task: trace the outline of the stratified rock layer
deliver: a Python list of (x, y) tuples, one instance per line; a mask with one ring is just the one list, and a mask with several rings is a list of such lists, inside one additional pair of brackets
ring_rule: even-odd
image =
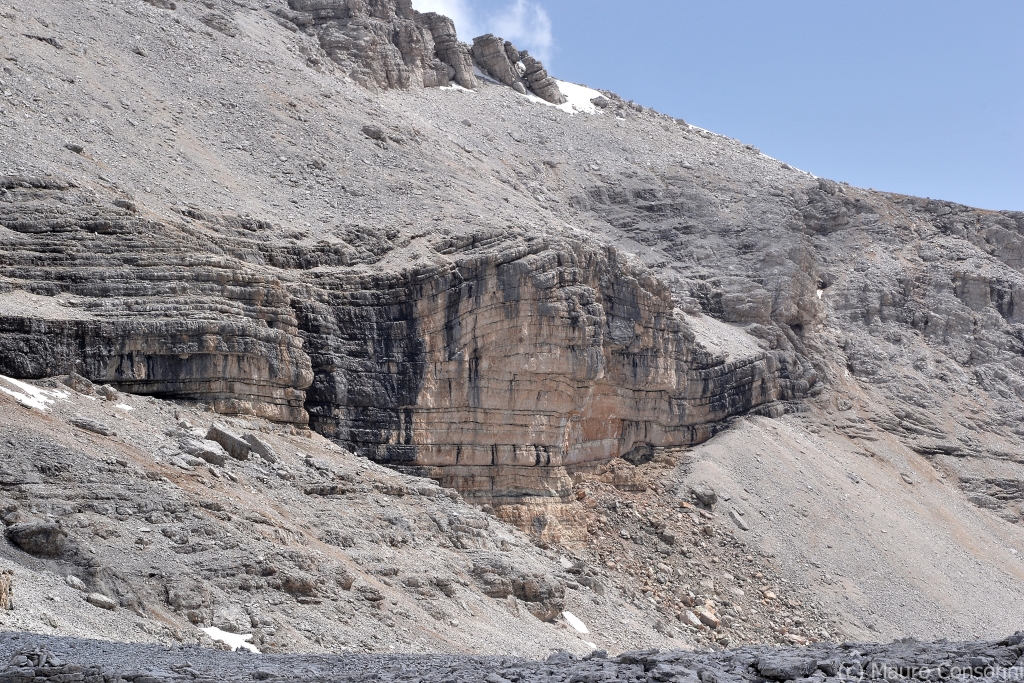
[[(313, 428), (377, 461), (433, 477), (482, 503), (565, 502), (571, 490), (570, 475), (624, 456), (634, 462), (649, 460), (657, 450), (691, 445), (713, 436), (725, 419), (774, 402), (804, 396), (814, 380), (789, 352), (757, 350), (727, 359), (706, 350), (675, 306), (670, 290), (637, 261), (616, 250), (572, 241), (473, 235), (443, 241), (427, 266), (369, 275), (340, 265), (306, 271), (294, 252), (245, 236), (262, 227), (251, 220), (217, 218), (189, 210), (180, 226), (139, 219), (131, 209), (110, 205), (68, 184), (33, 187), (34, 180), (10, 178), (0, 213), (10, 238), (0, 260), (5, 287), (20, 289), (0, 317), (0, 373), (33, 379), (71, 371), (130, 392), (203, 401), (219, 412), (249, 414), (305, 425), (308, 409)], [(344, 249), (332, 262), (346, 262)], [(32, 310), (40, 300), (51, 307)]]
[(317, 377), (309, 391), (308, 408), (316, 429), (380, 462), (415, 469), (486, 503), (522, 502), (527, 497), (564, 498), (572, 487), (568, 473), (592, 468), (620, 456), (649, 460), (656, 450), (689, 445), (708, 439), (726, 418), (772, 402), (805, 395), (810, 385), (790, 353), (758, 353), (726, 362), (703, 349), (673, 304), (669, 289), (631, 259), (613, 249), (594, 249), (571, 243), (537, 244), (458, 258), (452, 264), (392, 278), (339, 282), (295, 297)]
[[(0, 288), (7, 292), (0, 316), (0, 373), (27, 378), (47, 377), (75, 370), (96, 382), (113, 384), (129, 392), (204, 401), (220, 412), (253, 414), (283, 422), (305, 423), (304, 391), (313, 377), (282, 283), (223, 253), (201, 235), (179, 226), (139, 219), (130, 208), (115, 206), (69, 184), (9, 178), (0, 181), (0, 228), (5, 240), (0, 256)], [(53, 305), (53, 296), (66, 305)], [(22, 297), (9, 292), (17, 287)]]

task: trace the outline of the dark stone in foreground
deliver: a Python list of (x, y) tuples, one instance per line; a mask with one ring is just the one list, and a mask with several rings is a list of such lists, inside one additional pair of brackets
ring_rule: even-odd
[(62, 554), (66, 545), (67, 535), (57, 524), (28, 522), (13, 525), (6, 530), (6, 536), (14, 545), (31, 554), (46, 557), (57, 557)]
[(326, 682), (371, 681), (500, 681), (585, 683), (603, 681), (669, 681), (695, 683), (762, 683), (766, 680), (812, 680), (816, 683), (861, 680), (893, 681), (901, 679), (1024, 680), (1024, 631), (1001, 641), (921, 643), (910, 638), (887, 644), (818, 644), (804, 648), (749, 647), (713, 652), (642, 650), (611, 657), (600, 651), (581, 659), (559, 651), (542, 662), (511, 658), (443, 655), (258, 655), (218, 651), (190, 646), (171, 648), (153, 645), (126, 644), (15, 633), (0, 634), (0, 661), (10, 661), (7, 671), (0, 672), (0, 682), (131, 681), (138, 683), (167, 683), (179, 681), (218, 681), (222, 683), (257, 681)]

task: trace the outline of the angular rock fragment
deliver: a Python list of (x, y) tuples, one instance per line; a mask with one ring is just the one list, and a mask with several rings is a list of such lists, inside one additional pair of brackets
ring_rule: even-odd
[(737, 527), (743, 531), (749, 531), (750, 527), (749, 525), (742, 515), (734, 508), (729, 510), (730, 517)]
[(35, 555), (45, 557), (57, 557), (63, 554), (67, 543), (67, 535), (60, 526), (54, 523), (36, 522), (26, 522), (7, 527), (6, 536), (9, 541), (26, 552)]
[(118, 398), (118, 393), (116, 389), (108, 384), (105, 384), (96, 389), (96, 393), (108, 401), (116, 401)]
[(236, 24), (232, 20), (225, 16), (215, 12), (202, 15), (199, 20), (208, 27), (230, 37), (237, 37), (239, 34), (239, 30)]
[(83, 592), (87, 592), (87, 587), (85, 583), (78, 577), (73, 575), (68, 575), (65, 579), (65, 583), (70, 587), (76, 590)]
[(94, 391), (95, 386), (91, 381), (75, 372), (72, 372), (61, 381), (75, 391), (84, 395), (91, 395)]
[(381, 127), (374, 125), (365, 125), (362, 129), (363, 134), (370, 139), (378, 141), (385, 141), (387, 136), (385, 131)]
[(250, 445), (241, 437), (227, 430), (227, 428), (214, 424), (209, 428), (206, 438), (219, 444), (232, 458), (243, 461), (248, 460), (251, 449)]
[(228, 453), (219, 443), (206, 439), (184, 438), (179, 440), (178, 444), (182, 451), (192, 456), (199, 458), (212, 465), (222, 466), (226, 464)]
[(89, 593), (85, 598), (86, 601), (99, 608), (111, 611), (116, 610), (117, 606), (117, 602), (103, 594), (97, 593)]
[(76, 417), (69, 420), (72, 425), (91, 432), (105, 436), (116, 436), (116, 431), (111, 427), (103, 423), (87, 418)]
[(694, 612), (702, 624), (713, 630), (717, 629), (721, 626), (721, 622), (720, 618), (707, 608), (697, 608)]
[(703, 627), (703, 623), (697, 615), (692, 610), (685, 610), (682, 614), (682, 619), (683, 623), (690, 627), (699, 629)]
[(757, 659), (755, 665), (760, 674), (766, 678), (777, 681), (791, 681), (810, 676), (816, 670), (818, 665), (816, 659), (787, 655), (763, 655)]
[(690, 490), (694, 498), (702, 505), (712, 509), (718, 499), (717, 493), (710, 485), (704, 482), (700, 482), (693, 485)]
[(252, 451), (270, 463), (277, 463), (278, 457), (272, 446), (266, 441), (257, 435), (252, 433), (247, 433), (244, 438), (246, 442), (250, 447)]

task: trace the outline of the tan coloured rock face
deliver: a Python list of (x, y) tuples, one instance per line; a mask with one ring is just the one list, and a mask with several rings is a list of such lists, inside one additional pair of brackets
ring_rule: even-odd
[[(704, 349), (673, 304), (669, 289), (620, 252), (567, 243), (527, 246), (458, 259), (448, 272), (411, 277), (373, 294), (383, 302), (402, 301), (404, 305), (370, 306), (354, 324), (364, 333), (363, 362), (353, 366), (350, 346), (348, 358), (312, 356), (317, 378), (309, 398), (312, 404), (331, 396), (331, 404), (311, 409), (316, 428), (376, 460), (435, 478), (478, 502), (494, 504), (564, 502), (571, 487), (570, 473), (591, 470), (620, 456), (636, 461), (650, 460), (657, 450), (689, 445), (708, 439), (728, 416), (807, 393), (808, 381), (798, 379), (793, 357), (782, 352), (758, 352), (726, 361)], [(334, 309), (334, 327), (317, 330), (316, 321), (331, 317), (325, 312), (302, 323), (308, 329), (325, 333), (310, 338), (310, 348), (328, 346), (324, 341), (347, 335), (337, 322), (352, 314), (349, 303)], [(365, 293), (369, 284), (346, 286)]]

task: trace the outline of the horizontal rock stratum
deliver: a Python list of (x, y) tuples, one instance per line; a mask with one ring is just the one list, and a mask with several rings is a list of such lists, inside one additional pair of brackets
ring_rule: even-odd
[[(430, 265), (371, 275), (356, 275), (343, 266), (350, 256), (343, 248), (316, 257), (331, 270), (305, 268), (295, 255), (243, 235), (266, 228), (253, 220), (227, 220), (193, 214), (173, 223), (139, 219), (132, 211), (101, 203), (73, 183), (7, 177), (0, 221), (12, 235), (0, 257), (17, 309), (0, 316), (0, 374), (41, 378), (70, 370), (133, 393), (200, 401), (225, 414), (248, 414), (301, 425), (309, 424), (321, 433), (377, 461), (425, 473), (486, 504), (516, 503), (526, 496), (566, 500), (571, 473), (591, 470), (613, 459), (650, 460), (657, 449), (685, 447), (709, 439), (729, 417), (807, 395), (815, 376), (791, 351), (753, 349), (728, 359), (705, 348), (674, 302), (670, 289), (638, 261), (613, 247), (595, 248), (570, 239), (542, 240), (472, 234), (462, 239), (442, 241)], [(43, 293), (71, 304), (47, 318)], [(75, 258), (47, 264), (40, 253), (75, 253)], [(212, 237), (228, 227), (240, 235)]]

